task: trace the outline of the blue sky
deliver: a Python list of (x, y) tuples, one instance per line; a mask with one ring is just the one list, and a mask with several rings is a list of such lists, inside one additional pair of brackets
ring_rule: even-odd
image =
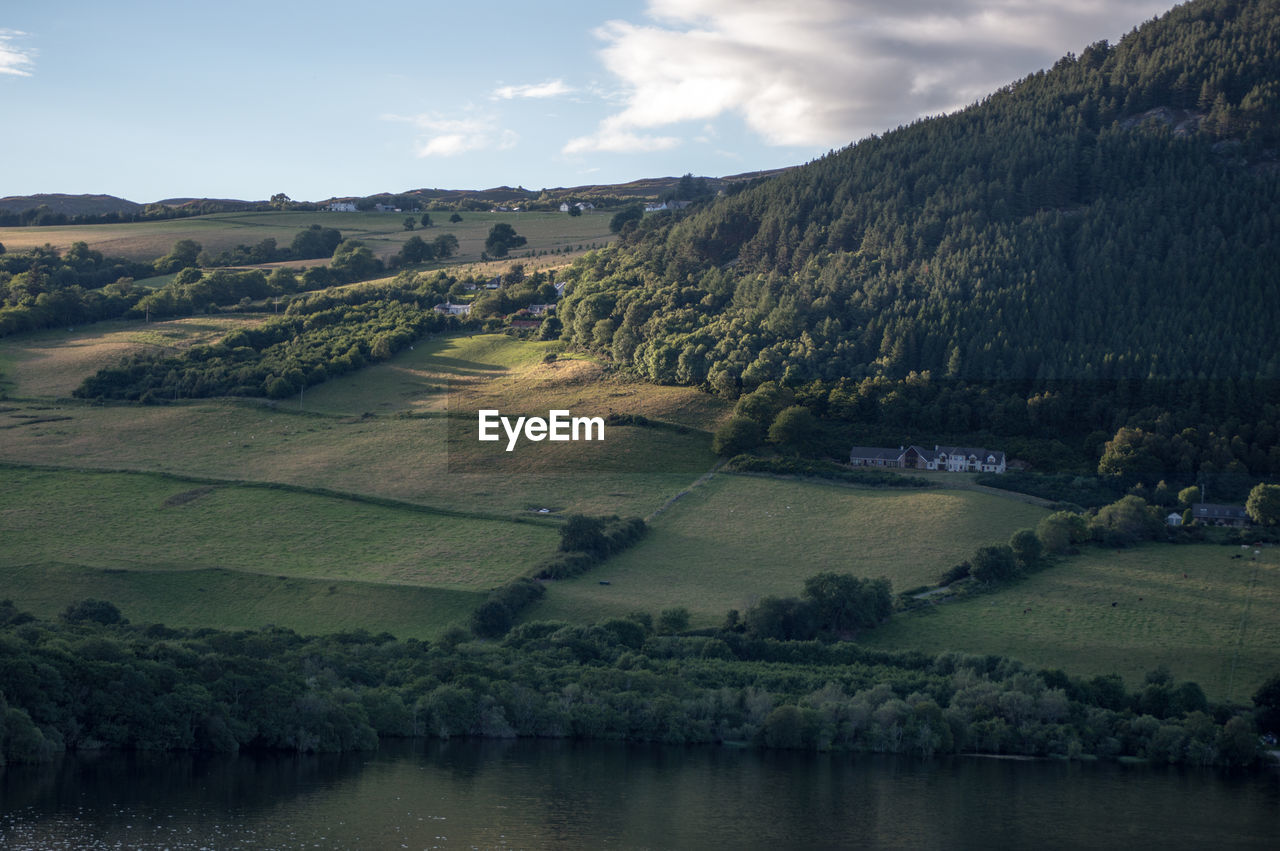
[(1172, 5), (1166, 0), (632, 0), (621, 2), (383, 1), (371, 4), (222, 0), (216, 3), (6, 0), (0, 10), (0, 196), (49, 192), (113, 194), (143, 202), (172, 197), (264, 198), (278, 191), (306, 200), (428, 187), (482, 188), (504, 184), (534, 189), (682, 174), (723, 175), (795, 164), (919, 117), (953, 110), (1100, 38), (1113, 40)]

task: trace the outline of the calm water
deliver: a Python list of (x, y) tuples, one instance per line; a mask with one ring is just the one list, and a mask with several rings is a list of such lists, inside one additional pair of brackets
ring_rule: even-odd
[(154, 757), (127, 755), (67, 758), (50, 767), (0, 769), (0, 847), (8, 848), (689, 848), (843, 848), (868, 846), (945, 848), (1164, 847), (1228, 848), (1280, 846), (1280, 774), (1274, 771), (1245, 775), (1092, 764), (1039, 763), (967, 758), (921, 762), (910, 759), (545, 741), (387, 743), (375, 754), (315, 757)]

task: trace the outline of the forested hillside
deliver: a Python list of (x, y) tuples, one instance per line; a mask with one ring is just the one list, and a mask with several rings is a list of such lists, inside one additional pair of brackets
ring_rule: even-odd
[(682, 216), (652, 215), (624, 230), (619, 249), (579, 262), (561, 319), (572, 343), (604, 353), (655, 382), (699, 385), (732, 397), (772, 380), (799, 389), (816, 413), (884, 432), (1053, 436), (1111, 434), (1126, 424), (1139, 430), (1152, 466), (1280, 472), (1274, 428), (1280, 363), (1274, 330), (1279, 327), (1280, 211), (1280, 1), (1203, 0), (1183, 5), (1112, 44), (1098, 42), (954, 115), (927, 120), (869, 139)]

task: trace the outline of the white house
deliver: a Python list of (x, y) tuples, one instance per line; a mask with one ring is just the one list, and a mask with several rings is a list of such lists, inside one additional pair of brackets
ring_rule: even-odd
[(559, 206), (559, 211), (565, 213), (569, 212), (570, 206), (567, 202), (562, 202)]
[(554, 310), (555, 304), (530, 304), (527, 309), (531, 315), (540, 316), (547, 314), (549, 312)]
[(562, 281), (554, 283), (557, 300), (563, 296), (566, 285), (567, 282)]
[(354, 202), (346, 201), (335, 201), (328, 204), (327, 210), (333, 212), (357, 212), (357, 208)]
[(689, 206), (693, 202), (689, 201), (671, 200), (665, 202), (653, 203), (647, 204), (644, 209), (646, 213), (650, 212), (671, 211), (681, 210)]
[(935, 446), (932, 451), (915, 445), (893, 449), (866, 447), (852, 447), (850, 454), (850, 465), (857, 466), (897, 467), (909, 469), (942, 470), (952, 472), (987, 472), (1001, 474), (1007, 472), (1007, 460), (1004, 451), (975, 448)]
[(433, 310), (444, 314), (460, 316), (468, 316), (471, 309), (471, 304), (455, 304), (447, 301), (444, 303), (438, 304), (434, 306)]

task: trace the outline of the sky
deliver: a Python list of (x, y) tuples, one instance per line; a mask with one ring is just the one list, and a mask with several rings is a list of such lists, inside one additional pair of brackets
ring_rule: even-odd
[(1171, 0), (626, 0), (615, 2), (381, 0), (369, 5), (312, 0), (139, 1), (5, 0), (0, 6), (0, 195), (107, 193), (141, 202), (177, 197), (264, 199), (280, 191), (305, 201), (425, 188), (563, 187), (686, 174), (720, 176), (798, 164), (921, 117), (953, 111), (1102, 38), (1112, 41), (1171, 7)]

